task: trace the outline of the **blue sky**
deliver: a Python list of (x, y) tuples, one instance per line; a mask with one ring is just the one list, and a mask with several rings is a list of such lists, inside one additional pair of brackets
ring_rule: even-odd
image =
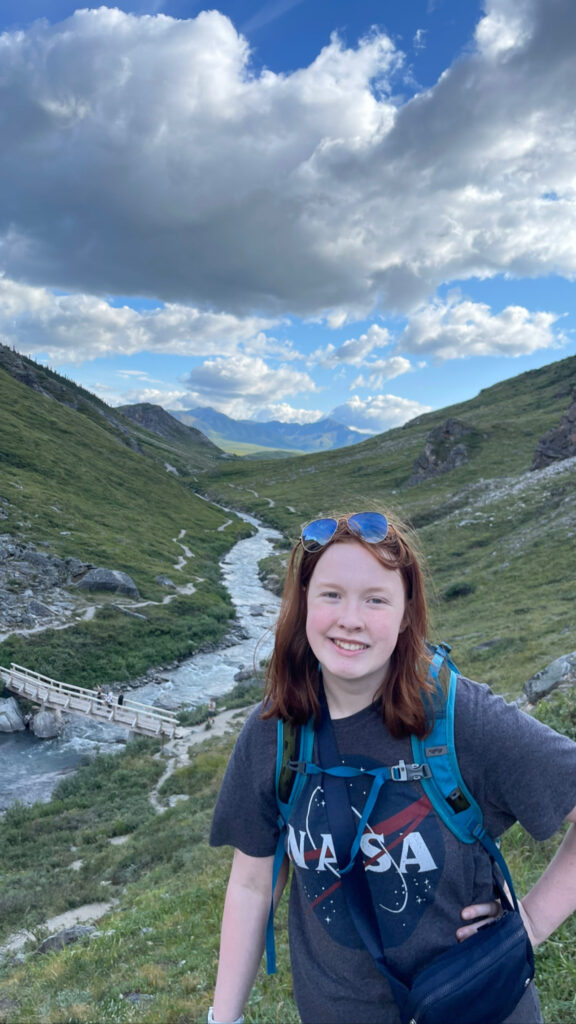
[(2, 160), (0, 164), (0, 340), (72, 377), (113, 405), (147, 400), (177, 410), (208, 404), (236, 418), (311, 421), (330, 414), (363, 433), (386, 430), (424, 411), (474, 396), (484, 386), (575, 353), (576, 193), (575, 53), (576, 7), (571, 0), (229, 0), (209, 9), (192, 0), (162, 0), (76, 10), (68, 0), (5, 0), (0, 10)]

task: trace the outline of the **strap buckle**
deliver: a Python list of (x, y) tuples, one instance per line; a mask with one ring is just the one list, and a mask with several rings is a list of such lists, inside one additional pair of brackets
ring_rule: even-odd
[(425, 764), (406, 764), (404, 760), (400, 760), (397, 765), (391, 766), (390, 771), (390, 777), (393, 782), (406, 782), (417, 781), (430, 778), (432, 774), (429, 765)]

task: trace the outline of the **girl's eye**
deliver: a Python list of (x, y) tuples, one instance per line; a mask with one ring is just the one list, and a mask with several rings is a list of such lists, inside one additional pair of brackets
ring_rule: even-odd
[(324, 597), (331, 599), (337, 599), (339, 596), (338, 592), (332, 591), (324, 591), (321, 596)]
[(378, 605), (383, 605), (386, 603), (385, 599), (381, 597), (374, 596), (370, 598), (369, 599), (369, 603), (370, 603)]

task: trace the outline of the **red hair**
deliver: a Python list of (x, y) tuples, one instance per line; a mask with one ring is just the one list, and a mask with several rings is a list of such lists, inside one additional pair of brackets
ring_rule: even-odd
[(398, 570), (403, 580), (406, 600), (406, 626), (398, 637), (397, 645), (391, 657), (389, 670), (376, 696), (380, 698), (383, 719), (390, 733), (397, 738), (414, 734), (422, 737), (429, 731), (428, 707), (424, 697), (433, 689), (426, 680), (430, 659), (427, 651), (428, 615), (423, 572), (420, 565), (415, 542), (406, 528), (388, 518), (388, 531), (385, 539), (377, 543), (368, 543), (348, 528), (348, 514), (337, 516), (338, 528), (329, 543), (315, 552), (307, 552), (299, 541), (294, 548), (289, 562), (276, 631), (274, 648), (267, 672), (264, 718), (275, 716), (296, 724), (305, 724), (313, 714), (318, 719), (319, 710), (318, 689), (318, 662), (307, 640), (306, 627), (308, 587), (316, 564), (329, 545), (351, 542), (359, 543), (388, 570)]

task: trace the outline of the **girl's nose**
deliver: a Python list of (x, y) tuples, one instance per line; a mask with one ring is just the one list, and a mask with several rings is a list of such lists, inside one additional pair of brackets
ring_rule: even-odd
[(346, 602), (341, 605), (338, 617), (338, 625), (342, 628), (348, 631), (356, 631), (363, 628), (363, 622), (361, 617), (359, 608), (355, 602)]

